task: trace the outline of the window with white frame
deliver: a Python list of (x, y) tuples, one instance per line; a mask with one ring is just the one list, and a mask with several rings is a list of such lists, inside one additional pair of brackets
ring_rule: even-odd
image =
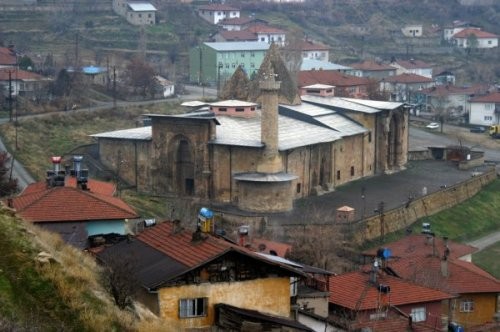
[(465, 299), (460, 302), (460, 312), (473, 312), (474, 310), (474, 301), (471, 299)]
[(179, 317), (184, 318), (199, 317), (206, 316), (208, 300), (208, 298), (195, 298), (191, 299), (179, 299)]
[(493, 109), (493, 104), (487, 103), (486, 105), (485, 103), (485, 108), (486, 110), (490, 110)]
[(491, 116), (484, 116), (484, 121), (492, 121), (493, 119), (493, 117)]
[(426, 320), (426, 311), (424, 307), (419, 307), (417, 308), (412, 308), (411, 313), (412, 321), (415, 322), (421, 322)]

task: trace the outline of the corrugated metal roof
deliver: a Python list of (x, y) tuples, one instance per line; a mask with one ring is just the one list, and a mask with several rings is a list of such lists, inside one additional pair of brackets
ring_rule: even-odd
[(133, 3), (128, 3), (128, 7), (129, 6), (131, 10), (138, 12), (147, 11), (154, 11), (158, 10), (150, 3), (144, 2), (131, 2)]
[(378, 101), (358, 99), (351, 98), (329, 97), (324, 97), (305, 95), (301, 97), (303, 102), (312, 103), (318, 105), (322, 105), (335, 108), (349, 111), (353, 111), (371, 114), (378, 113), (384, 110), (391, 110), (400, 107), (404, 103), (382, 101)]
[(354, 121), (333, 110), (326, 109), (326, 108), (310, 104), (303, 103), (303, 104), (291, 106), (281, 106), (281, 110), (292, 110), (301, 114), (309, 116), (313, 120), (338, 132), (342, 136), (350, 136), (364, 133), (369, 131), (366, 128)]
[(101, 133), (90, 135), (91, 137), (102, 138), (124, 139), (135, 140), (152, 140), (152, 131), (151, 126), (145, 126), (141, 127), (129, 129), (113, 131)]
[(319, 83), (315, 84), (304, 86), (301, 88), (312, 89), (326, 89), (333, 88), (336, 86), (326, 84), (322, 84)]
[[(333, 130), (324, 127), (288, 117), (279, 115), (279, 150), (283, 151), (303, 146), (331, 142), (342, 138), (341, 134)], [(217, 137), (212, 143), (217, 144), (256, 147), (263, 147), (261, 140), (261, 133), (260, 112), (257, 110), (257, 116), (249, 119), (224, 116), (217, 117), (221, 125), (217, 127)]]
[(242, 41), (244, 42), (209, 42), (203, 43), (208, 47), (209, 47), (217, 51), (251, 51), (268, 50), (270, 46), (268, 43), (264, 42)]
[(315, 70), (350, 70), (353, 68), (345, 66), (333, 63), (327, 61), (323, 61), (314, 59), (303, 59), (302, 61), (300, 71)]

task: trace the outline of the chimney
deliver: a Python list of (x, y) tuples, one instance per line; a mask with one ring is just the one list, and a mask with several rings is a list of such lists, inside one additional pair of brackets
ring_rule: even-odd
[(441, 261), (441, 273), (443, 277), (448, 277), (449, 275), (448, 266), (448, 262), (447, 258), (443, 257), (443, 259)]
[(60, 169), (60, 164), (62, 160), (62, 157), (60, 156), (55, 156), (51, 157), (52, 162), (54, 166), (54, 171), (57, 175), (59, 173)]
[(244, 247), (245, 246), (247, 245), (247, 240), (249, 232), (249, 226), (245, 225), (244, 226), (240, 226), (238, 230), (239, 238), (239, 245)]
[(81, 167), (81, 163), (83, 159), (83, 156), (79, 155), (75, 155), (74, 157), (73, 155), (73, 161), (74, 175), (77, 179), (80, 177)]
[(373, 263), (372, 268), (370, 272), (370, 277), (369, 279), (370, 283), (375, 284), (377, 283), (378, 272), (379, 270), (379, 265), (378, 258), (375, 258)]
[(182, 229), (181, 225), (181, 221), (178, 219), (176, 219), (172, 221), (173, 226), (172, 230), (172, 234), (176, 234), (180, 232)]

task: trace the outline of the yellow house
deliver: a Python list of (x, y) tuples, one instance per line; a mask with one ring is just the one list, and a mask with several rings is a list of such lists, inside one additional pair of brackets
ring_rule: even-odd
[[(302, 272), (278, 261), (269, 259), (227, 240), (201, 230), (211, 230), (202, 226), (194, 232), (182, 229), (177, 222), (164, 222), (148, 228), (130, 241), (124, 241), (101, 252), (97, 257), (106, 264), (111, 263), (118, 258), (135, 264), (134, 273), (141, 287), (138, 298), (154, 312), (166, 321), (167, 325), (178, 330), (209, 328), (213, 326), (225, 327), (225, 320), (217, 322), (218, 310), (231, 311), (239, 310), (238, 315), (244, 313), (242, 320), (248, 320), (252, 324), (266, 324), (282, 330), (283, 326), (292, 331), (312, 331), (307, 327), (290, 319), (291, 278), (305, 276)], [(254, 314), (247, 313), (259, 312), (259, 318)]]
[[(500, 310), (499, 304), (500, 292), (500, 281), (475, 265), (471, 262), (461, 259), (461, 254), (454, 253), (455, 244), (444, 241), (444, 245), (438, 245), (436, 240), (433, 245), (422, 247), (413, 246), (413, 250), (410, 255), (399, 257), (389, 260), (387, 264), (398, 276), (411, 281), (455, 295), (457, 297), (444, 304), (443, 312), (448, 314), (442, 318), (452, 324), (460, 325), (467, 331), (471, 328), (477, 329), (486, 324), (494, 321), (494, 317)], [(386, 246), (391, 249), (391, 243)]]

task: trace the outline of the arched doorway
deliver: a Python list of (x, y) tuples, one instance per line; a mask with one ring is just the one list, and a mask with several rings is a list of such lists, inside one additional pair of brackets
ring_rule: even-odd
[(179, 135), (172, 140), (169, 149), (169, 153), (172, 157), (173, 163), (172, 167), (173, 181), (172, 186), (173, 191), (181, 195), (186, 195), (190, 196), (195, 194), (194, 165), (194, 156), (191, 142), (185, 136)]

